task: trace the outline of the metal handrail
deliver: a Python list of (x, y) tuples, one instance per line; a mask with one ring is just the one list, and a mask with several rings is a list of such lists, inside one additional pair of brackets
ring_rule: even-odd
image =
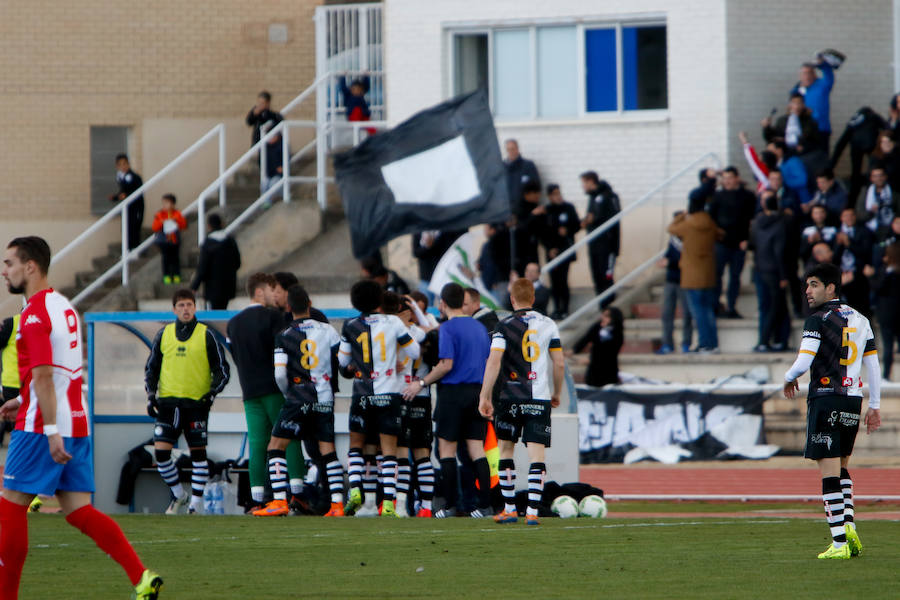
[(663, 181), (640, 197), (637, 201), (633, 202), (568, 248), (552, 260), (546, 263), (541, 270), (542, 274), (547, 273), (574, 254), (578, 248), (587, 244), (620, 222), (624, 217), (644, 204), (654, 195), (666, 187), (701, 162), (712, 157), (718, 169), (721, 165), (721, 161), (715, 152), (708, 152), (699, 157), (668, 178)]

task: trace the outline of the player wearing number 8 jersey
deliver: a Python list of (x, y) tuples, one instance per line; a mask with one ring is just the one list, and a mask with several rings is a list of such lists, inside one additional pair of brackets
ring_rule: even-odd
[[(51, 256), (48, 244), (42, 238), (32, 236), (13, 239), (5, 251), (3, 275), (11, 293), (26, 295), (27, 304), (21, 315), (21, 327), (16, 341), (21, 384), (21, 400), (11, 399), (0, 407), (0, 417), (7, 418), (16, 412), (16, 428), (11, 437), (3, 478), (5, 488), (0, 503), (0, 595), (4, 600), (17, 598), (21, 572), (28, 552), (27, 509), (36, 494), (56, 495), (67, 521), (93, 539), (101, 549), (122, 566), (135, 588), (135, 597), (143, 600), (156, 598), (163, 582), (159, 575), (146, 570), (116, 522), (91, 506), (91, 494), (94, 490), (89, 423), (81, 390), (82, 349), (79, 318), (69, 301), (49, 287), (47, 277)], [(37, 591), (31, 590), (28, 597), (36, 597)]]
[[(511, 285), (511, 300), (514, 310), (513, 314), (500, 322), (492, 337), (491, 354), (486, 367), (480, 397), (479, 410), (486, 418), (493, 418), (500, 449), (500, 483), (505, 503), (504, 510), (493, 518), (499, 523), (510, 523), (518, 520), (514, 501), (515, 483), (514, 447), (520, 436), (526, 445), (531, 463), (528, 476), (528, 502), (526, 521), (530, 526), (538, 524), (538, 506), (541, 499), (546, 469), (544, 456), (551, 439), (551, 408), (559, 405), (561, 389), (564, 373), (564, 360), (557, 326), (552, 320), (532, 309), (534, 290), (532, 282), (526, 279), (518, 279)], [(496, 403), (492, 402), (493, 388), (499, 377), (501, 390)]]
[(785, 376), (784, 395), (791, 400), (798, 389), (798, 378), (809, 369), (811, 378), (807, 397), (808, 413), (805, 457), (816, 460), (821, 471), (823, 499), (833, 542), (818, 558), (823, 559), (844, 559), (858, 555), (862, 548), (854, 523), (852, 481), (847, 468), (859, 426), (862, 398), (861, 368), (866, 367), (869, 386), (869, 406), (865, 419), (868, 434), (880, 427), (880, 372), (873, 334), (868, 320), (854, 309), (840, 301), (841, 272), (835, 265), (823, 264), (812, 268), (807, 275), (807, 300), (814, 312), (805, 323), (798, 357)]

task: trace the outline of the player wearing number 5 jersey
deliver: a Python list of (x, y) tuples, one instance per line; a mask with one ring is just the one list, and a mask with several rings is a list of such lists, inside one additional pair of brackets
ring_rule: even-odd
[(331, 496), (331, 509), (326, 516), (343, 516), (343, 470), (335, 452), (334, 413), (334, 398), (331, 383), (332, 367), (337, 355), (340, 339), (337, 332), (331, 325), (310, 318), (310, 298), (303, 287), (295, 285), (288, 289), (288, 303), (294, 319), (288, 328), (275, 337), (274, 360), (275, 381), (286, 399), (273, 426), (267, 452), (269, 476), (274, 498), (266, 507), (254, 512), (255, 516), (275, 516), (286, 515), (290, 512), (287, 500), (288, 478), (286, 451), (290, 440), (316, 440), (321, 457), (319, 468), (327, 474)]
[[(351, 405), (349, 414), (350, 448), (348, 455), (348, 467), (351, 489), (347, 509), (355, 512), (364, 501), (361, 483), (363, 467), (363, 447), (375, 434), (380, 443), (383, 456), (382, 465), (383, 497), (382, 516), (394, 516), (394, 499), (396, 491), (397, 452), (397, 438), (401, 431), (401, 415), (400, 376), (397, 367), (402, 355), (414, 360), (419, 357), (419, 345), (410, 336), (406, 327), (397, 316), (380, 314), (384, 291), (373, 279), (356, 282), (351, 289), (351, 304), (363, 314), (344, 323), (339, 351), (339, 362), (342, 369), (349, 368), (354, 378)], [(370, 512), (374, 504), (374, 497), (365, 497)]]
[[(11, 293), (25, 295), (27, 304), (21, 315), (21, 326), (16, 340), (21, 387), (21, 402), (16, 398), (0, 406), (0, 417), (7, 418), (16, 413), (16, 428), (11, 437), (3, 477), (4, 492), (0, 504), (0, 596), (5, 600), (17, 598), (21, 572), (28, 552), (27, 509), (36, 495), (56, 495), (67, 521), (93, 539), (101, 549), (122, 566), (135, 588), (137, 599), (156, 599), (163, 582), (159, 576), (145, 568), (116, 523), (91, 505), (91, 494), (94, 490), (89, 421), (82, 393), (82, 350), (79, 318), (69, 301), (49, 287), (47, 277), (51, 256), (49, 246), (42, 238), (31, 236), (12, 240), (5, 251), (3, 275)], [(31, 589), (27, 597), (37, 597), (37, 591)]]
[[(558, 328), (552, 320), (532, 309), (534, 298), (533, 284), (528, 279), (518, 279), (511, 285), (511, 300), (514, 310), (513, 314), (500, 322), (492, 337), (491, 354), (486, 367), (480, 396), (479, 411), (487, 418), (493, 418), (500, 449), (500, 484), (505, 503), (504, 510), (493, 518), (499, 523), (511, 523), (518, 520), (514, 500), (515, 482), (514, 445), (521, 438), (526, 445), (531, 463), (528, 476), (528, 504), (525, 521), (530, 525), (538, 525), (538, 506), (541, 499), (546, 472), (545, 449), (551, 442), (551, 408), (559, 405), (565, 366)], [(499, 381), (502, 388), (496, 403), (492, 402), (494, 384)]]
[(785, 375), (784, 395), (791, 400), (799, 388), (797, 379), (810, 369), (810, 382), (807, 397), (808, 413), (805, 457), (817, 461), (822, 477), (822, 489), (826, 515), (833, 541), (827, 549), (817, 556), (821, 559), (846, 559), (858, 555), (862, 548), (854, 523), (852, 480), (847, 469), (858, 430), (863, 396), (861, 374), (862, 366), (866, 367), (869, 386), (869, 405), (865, 418), (867, 433), (873, 433), (880, 425), (880, 372), (873, 334), (868, 320), (854, 309), (840, 301), (841, 272), (835, 265), (821, 263), (807, 273), (807, 300), (814, 312), (805, 322), (798, 358)]

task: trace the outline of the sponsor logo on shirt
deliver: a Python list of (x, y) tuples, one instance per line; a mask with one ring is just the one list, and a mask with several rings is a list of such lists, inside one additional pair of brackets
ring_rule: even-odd
[(828, 377), (823, 377), (820, 379), (820, 383), (823, 385), (829, 385), (830, 383), (830, 378)]
[(42, 322), (40, 318), (36, 315), (32, 314), (27, 317), (27, 318), (24, 324), (25, 326), (35, 324), (41, 324)]
[(537, 378), (537, 373), (533, 371), (529, 371), (528, 376), (528, 380), (536, 380)]
[(802, 337), (806, 338), (806, 337), (818, 339), (821, 339), (821, 335), (820, 333), (816, 331), (804, 330), (802, 333)]
[(852, 387), (853, 383), (853, 378), (851, 377), (845, 377), (843, 378), (842, 379), (842, 384), (841, 382), (842, 387)]

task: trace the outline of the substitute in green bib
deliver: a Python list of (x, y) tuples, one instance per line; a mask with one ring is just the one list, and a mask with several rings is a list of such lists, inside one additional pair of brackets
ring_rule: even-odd
[[(208, 478), (207, 447), (208, 416), (214, 399), (228, 383), (230, 374), (224, 350), (208, 327), (196, 320), (196, 301), (193, 291), (181, 288), (173, 296), (173, 311), (178, 319), (160, 330), (156, 335), (145, 370), (145, 385), (148, 396), (147, 414), (155, 419), (154, 444), (158, 471), (172, 492), (172, 499), (165, 514), (176, 514), (189, 504), (188, 511), (193, 514), (201, 512), (204, 489)], [(187, 494), (180, 483), (178, 471), (172, 459), (172, 448), (182, 434), (190, 450), (192, 465), (191, 494)]]
[[(16, 339), (19, 329), (19, 322), (20, 314), (3, 320), (0, 324), (0, 385), (2, 385), (2, 396), (3, 402), (14, 399), (19, 395), (20, 381), (18, 366), (18, 357), (16, 343)], [(6, 432), (13, 430), (14, 421), (2, 421), (0, 425), (0, 444), (1, 446)]]

